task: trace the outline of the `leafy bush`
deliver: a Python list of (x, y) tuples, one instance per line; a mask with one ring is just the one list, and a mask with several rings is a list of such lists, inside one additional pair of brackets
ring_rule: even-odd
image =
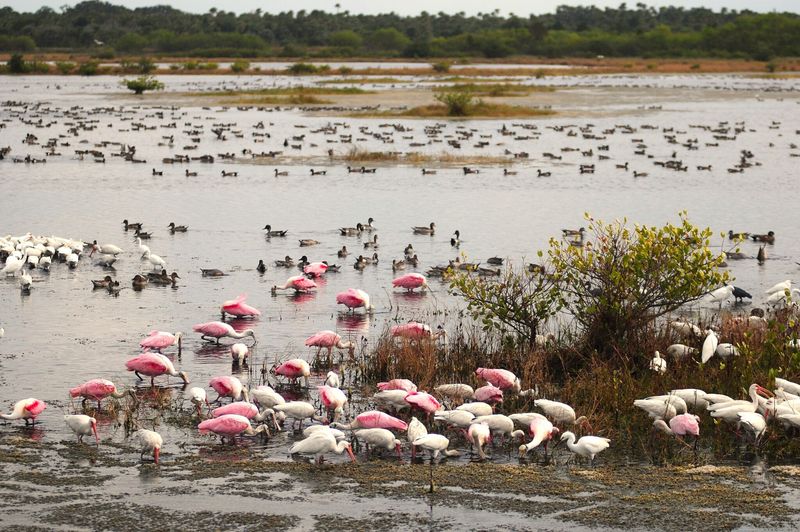
[(231, 70), (236, 73), (246, 72), (250, 67), (250, 62), (245, 60), (237, 60), (231, 64)]
[(452, 65), (448, 62), (438, 62), (431, 65), (433, 70), (438, 73), (446, 73), (450, 71)]
[(124, 79), (119, 82), (136, 94), (141, 95), (146, 91), (163, 90), (164, 84), (152, 76), (144, 75), (134, 79)]
[(476, 100), (472, 95), (466, 92), (444, 92), (435, 94), (435, 99), (446, 106), (448, 116), (469, 116), (475, 107), (481, 104), (481, 100)]
[(667, 224), (662, 227), (635, 226), (629, 229), (625, 220), (606, 223), (586, 216), (590, 241), (583, 245), (575, 245), (569, 241), (550, 239), (549, 258), (553, 265), (555, 278), (560, 285), (564, 305), (579, 326), (586, 347), (606, 357), (616, 356), (636, 347), (640, 338), (654, 323), (656, 319), (702, 297), (730, 280), (729, 274), (719, 270), (725, 255), (713, 253), (709, 247), (710, 229), (700, 229), (689, 222), (686, 213), (681, 212), (679, 225)]
[(88, 61), (80, 64), (78, 68), (78, 73), (83, 76), (90, 76), (97, 75), (99, 71), (99, 63), (95, 61)]
[(59, 61), (55, 63), (55, 64), (58, 71), (62, 74), (69, 74), (74, 71), (77, 66), (74, 62)]
[(143, 74), (148, 74), (156, 69), (155, 63), (149, 58), (143, 56), (139, 60), (137, 65), (138, 67), (138, 71)]
[(314, 74), (331, 69), (328, 65), (323, 65), (317, 66), (313, 64), (307, 63), (299, 62), (297, 63), (293, 63), (291, 66), (287, 67), (287, 72), (293, 75), (305, 75)]
[(12, 54), (7, 64), (8, 72), (14, 74), (21, 74), (27, 72), (27, 68), (26, 63), (22, 54)]

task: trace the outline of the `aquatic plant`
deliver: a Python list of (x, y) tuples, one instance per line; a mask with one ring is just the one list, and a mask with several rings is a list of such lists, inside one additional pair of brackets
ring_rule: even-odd
[(151, 76), (144, 75), (134, 79), (123, 79), (120, 83), (136, 94), (141, 95), (146, 91), (163, 90), (164, 84)]

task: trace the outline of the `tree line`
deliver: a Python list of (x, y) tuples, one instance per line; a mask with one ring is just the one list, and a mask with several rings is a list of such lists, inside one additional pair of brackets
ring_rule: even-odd
[(570, 56), (721, 57), (767, 59), (776, 56), (800, 56), (800, 16), (793, 13), (760, 13), (722, 9), (718, 11), (703, 8), (661, 7), (657, 9), (640, 4), (630, 9), (624, 2), (615, 8), (559, 6), (554, 13), (522, 17), (511, 13), (501, 16), (498, 10), (474, 15), (423, 12), (415, 16), (402, 16), (392, 13), (374, 15), (354, 14), (347, 11), (290, 11), (274, 14), (255, 11), (239, 14), (214, 8), (203, 14), (187, 13), (164, 5), (132, 9), (95, 0), (56, 10), (44, 7), (33, 13), (17, 12), (9, 7), (0, 8), (0, 51), (92, 51), (101, 55), (154, 53), (217, 57), (301, 56), (316, 57), (380, 56), (391, 57), (478, 57), (497, 58), (515, 55)]

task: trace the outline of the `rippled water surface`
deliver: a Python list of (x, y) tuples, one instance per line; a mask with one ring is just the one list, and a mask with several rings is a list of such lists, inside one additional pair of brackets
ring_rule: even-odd
[[(761, 306), (765, 287), (797, 275), (800, 245), (793, 235), (797, 230), (798, 81), (731, 76), (607, 76), (559, 79), (572, 99), (569, 119), (557, 114), (551, 118), (441, 122), (440, 132), (433, 141), (425, 132), (438, 121), (308, 116), (298, 109), (280, 110), (153, 106), (120, 93), (116, 78), (5, 78), (0, 90), (1, 146), (11, 146), (11, 154), (0, 162), (0, 233), (18, 235), (28, 232), (116, 244), (125, 249), (112, 273), (127, 288), (133, 276), (146, 268), (121, 220), (141, 221), (154, 236), (146, 244), (182, 276), (176, 288), (124, 289), (117, 298), (91, 288), (91, 281), (109, 274), (85, 255), (75, 271), (56, 263), (49, 274), (34, 269), (32, 294), (21, 295), (15, 278), (1, 279), (0, 403), (5, 411), (20, 397), (39, 397), (50, 404), (34, 437), (53, 444), (73, 438), (59, 417), (70, 409), (66, 389), (91, 378), (106, 377), (126, 388), (136, 379), (124, 370), (124, 360), (138, 353), (137, 343), (151, 329), (186, 332), (180, 365), (196, 384), (232, 370), (227, 348), (203, 346), (190, 330), (195, 323), (217, 319), (221, 302), (244, 292), (263, 315), (257, 320), (236, 327), (254, 327), (259, 342), (253, 353), (254, 366), (291, 356), (311, 357), (302, 340), (320, 329), (334, 329), (351, 340), (372, 339), (386, 329), (388, 318), (436, 320), (431, 312), (460, 306), (437, 281), (428, 295), (412, 297), (391, 291), (392, 262), (411, 243), (420, 259), (419, 272), (462, 255), (477, 262), (498, 255), (518, 265), (533, 258), (561, 228), (584, 226), (583, 213), (655, 225), (674, 220), (684, 208), (694, 223), (722, 231), (775, 232), (778, 236), (763, 267), (753, 259), (729, 262), (737, 285), (750, 291)], [(342, 155), (353, 146), (375, 151), (496, 156), (526, 151), (531, 157), (508, 164), (518, 175), (503, 176), (502, 165), (480, 165), (480, 174), (464, 176), (460, 168), (440, 166), (436, 175), (424, 176), (416, 166), (379, 164), (375, 174), (349, 174), (342, 161), (329, 162), (328, 149)], [(326, 275), (315, 294), (271, 297), (269, 289), (298, 271), (274, 267), (272, 262), (287, 255), (342, 264), (342, 272)], [(363, 222), (372, 216), (378, 229), (380, 263), (360, 272), (351, 267), (366, 238), (341, 237), (337, 228)], [(165, 78), (168, 91), (292, 83), (290, 79), (183, 76)], [(377, 312), (365, 318), (345, 316), (335, 306), (335, 294), (349, 287), (362, 288), (371, 294)], [(181, 442), (191, 442), (190, 456), (205, 448), (191, 427), (166, 429), (166, 452), (182, 456)], [(47, 157), (47, 164), (15, 164), (12, 157), (44, 157), (43, 147), (21, 143), (29, 132), (41, 142), (58, 137), (58, 156)], [(238, 153), (235, 161), (165, 165), (160, 160), (181, 153), (192, 155)], [(133, 145), (146, 164), (130, 164), (110, 155), (119, 148), (103, 141)], [(283, 434), (265, 445), (270, 460), (287, 460), (285, 451), (293, 437)], [(170, 483), (117, 471), (120, 491), (151, 481), (163, 489)], [(257, 164), (241, 155), (243, 150), (284, 152), (278, 159)], [(695, 126), (742, 128), (734, 140), (715, 140), (713, 132)], [(122, 428), (106, 422), (100, 429), (103, 437), (124, 446)], [(98, 149), (107, 154), (104, 165), (76, 157), (75, 150)], [(741, 173), (729, 173), (744, 149), (752, 153), (754, 166)], [(672, 158), (673, 154), (689, 167), (678, 173), (652, 164)], [(434, 222), (438, 228), (434, 237), (412, 235), (410, 227)], [(105, 453), (135, 464), (136, 452), (126, 448)], [(288, 237), (265, 239), (261, 228), (288, 229)], [(188, 233), (170, 235), (165, 226), (172, 221), (190, 226)], [(220, 268), (225, 278), (201, 277), (200, 268)], [(219, 124), (231, 125), (224, 142), (210, 131)], [(29, 432), (3, 425), (0, 432), (27, 439)], [(456, 228), (461, 232), (461, 248), (453, 249), (448, 241)], [(579, 164), (596, 164), (595, 174), (579, 174)], [(298, 239), (317, 239), (318, 246), (300, 248)], [(758, 246), (745, 242), (741, 250), (754, 257)], [(269, 265), (263, 276), (254, 269), (260, 258)], [(586, 139), (580, 129), (588, 126), (599, 139)], [(446, 141), (462, 137), (460, 150), (449, 147)], [(352, 251), (346, 259), (336, 257), (342, 245)], [(310, 168), (327, 170), (326, 176), (310, 176)], [(555, 162), (541, 155), (547, 151), (564, 158)], [(697, 139), (698, 151), (683, 146), (690, 139)], [(220, 177), (222, 170), (238, 172), (238, 177)], [(80, 121), (90, 128), (69, 132)], [(336, 135), (319, 129), (334, 124)], [(697, 165), (712, 165), (712, 171), (698, 171)], [(537, 170), (551, 172), (551, 177), (537, 177)], [(616, 168), (629, 161), (630, 172)], [(500, 135), (504, 125), (515, 134)], [(632, 170), (649, 174), (635, 179)], [(352, 134), (352, 145), (340, 141)], [(133, 123), (148, 127), (134, 132)], [(187, 167), (198, 176), (185, 177)], [(290, 175), (274, 176), (275, 168)]]

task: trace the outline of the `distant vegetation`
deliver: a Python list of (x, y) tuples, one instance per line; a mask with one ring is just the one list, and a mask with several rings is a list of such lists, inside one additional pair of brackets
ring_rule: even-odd
[[(470, 16), (463, 14), (427, 13), (406, 17), (393, 14), (368, 15), (299, 10), (273, 14), (256, 11), (240, 14), (214, 9), (204, 14), (189, 14), (164, 5), (133, 9), (97, 1), (87, 1), (57, 11), (44, 7), (33, 13), (19, 13), (9, 7), (0, 8), (0, 51), (21, 52), (44, 51), (91, 51), (98, 59), (110, 59), (119, 54), (150, 54), (207, 57), (259, 57), (279, 55), (289, 57), (474, 57), (501, 58), (514, 55), (575, 56), (716, 57), (767, 60), (773, 57), (800, 56), (800, 16), (790, 13), (758, 13), (723, 9), (718, 12), (702, 8), (664, 7), (657, 9), (640, 4), (630, 10), (624, 2), (617, 8), (559, 6), (555, 13), (528, 17), (500, 16), (498, 11)], [(446, 62), (436, 62), (436, 67), (446, 71)]]

